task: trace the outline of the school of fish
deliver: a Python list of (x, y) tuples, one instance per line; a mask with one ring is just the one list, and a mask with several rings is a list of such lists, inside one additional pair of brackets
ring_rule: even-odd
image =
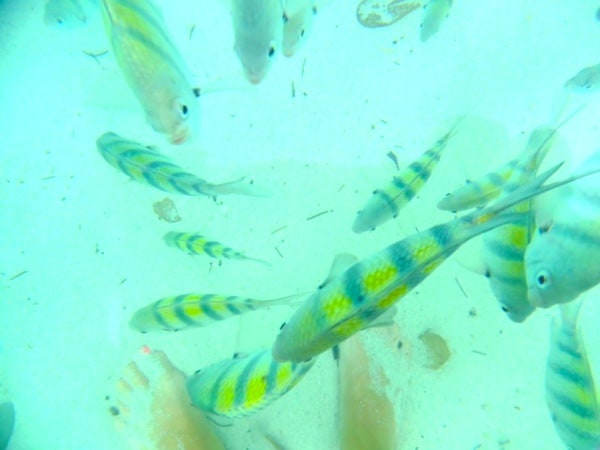
[[(560, 439), (572, 450), (600, 449), (600, 415), (594, 379), (579, 324), (583, 296), (600, 282), (600, 150), (590, 156), (570, 176), (550, 183), (561, 163), (541, 172), (547, 154), (551, 152), (560, 130), (600, 88), (600, 63), (585, 67), (566, 80), (554, 107), (552, 123), (534, 128), (524, 149), (504, 164), (449, 192), (436, 206), (441, 210), (463, 214), (397, 241), (359, 260), (351, 256), (338, 257), (325, 281), (313, 293), (291, 295), (264, 300), (244, 295), (189, 293), (161, 298), (134, 311), (128, 325), (137, 332), (181, 331), (208, 326), (258, 310), (268, 311), (272, 306), (296, 307), (270, 345), (248, 354), (239, 354), (204, 366), (188, 377), (186, 387), (191, 403), (205, 413), (233, 419), (258, 412), (294, 388), (312, 368), (318, 356), (343, 344), (341, 372), (356, 373), (341, 380), (349, 408), (356, 402), (352, 377), (370, 379), (362, 368), (369, 362), (358, 338), (363, 330), (393, 323), (397, 303), (470, 240), (482, 234), (482, 274), (488, 279), (491, 293), (511, 322), (522, 323), (539, 309), (558, 305), (559, 317), (552, 322), (545, 385), (548, 410)], [(77, 28), (101, 16), (114, 62), (140, 106), (148, 126), (175, 146), (194, 140), (200, 126), (200, 90), (169, 30), (158, 5), (152, 0), (48, 0), (44, 9), (44, 23), (55, 28)], [(279, 53), (292, 58), (300, 52), (327, 1), (320, 0), (226, 0), (234, 41), (232, 53), (239, 60), (242, 75), (250, 84), (264, 83)], [(97, 150), (107, 163), (133, 180), (171, 194), (212, 197), (235, 194), (252, 197), (269, 195), (244, 177), (221, 183), (209, 182), (180, 167), (156, 147), (107, 131), (96, 139)], [(367, 202), (363, 204), (348, 228), (357, 233), (374, 232), (386, 222), (401, 218), (402, 210), (425, 186), (457, 134), (461, 133), (462, 115), (418, 157), (401, 168), (395, 155), (398, 174), (381, 177)], [(423, 8), (419, 37), (424, 44), (438, 34), (453, 5), (453, 0), (430, 0), (424, 3), (405, 0), (378, 1), (362, 0), (355, 11), (358, 22), (369, 28), (389, 26), (418, 8)], [(162, 237), (166, 244), (191, 255), (201, 255), (218, 260), (254, 261), (269, 266), (269, 262), (255, 258), (194, 231), (169, 231)], [(372, 403), (382, 402), (389, 414), (389, 399), (370, 393)], [(395, 421), (389, 436), (384, 441), (397, 441)], [(368, 438), (363, 448), (376, 448), (376, 438)], [(572, 103), (578, 95), (580, 106), (573, 111)], [(343, 412), (346, 421), (358, 420)], [(388, 442), (380, 448), (393, 450)]]

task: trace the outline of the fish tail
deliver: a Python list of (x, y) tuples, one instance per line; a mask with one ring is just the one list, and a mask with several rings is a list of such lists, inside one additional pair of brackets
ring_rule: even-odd
[(168, 246), (175, 247), (179, 247), (177, 242), (179, 237), (180, 233), (172, 231), (171, 231), (164, 234), (163, 239)]
[(523, 201), (571, 181), (569, 179), (556, 183), (551, 184), (546, 186), (542, 186), (545, 181), (549, 178), (564, 164), (560, 163), (538, 176), (534, 178), (529, 182), (524, 184), (508, 195), (502, 198), (491, 205), (483, 209), (470, 214), (464, 218), (473, 223), (481, 223), (486, 222), (500, 213), (517, 204)]
[(265, 260), (257, 258), (249, 257), (244, 255), (243, 258), (244, 259), (262, 264), (268, 267), (272, 267), (272, 264)]
[(246, 177), (242, 177), (236, 180), (219, 184), (199, 183), (195, 186), (195, 190), (200, 193), (206, 195), (243, 195), (255, 197), (268, 197), (270, 194), (267, 189), (251, 182), (249, 183), (244, 181)]
[(549, 179), (563, 164), (563, 161), (543, 173), (534, 178), (529, 182), (524, 184), (509, 195), (496, 202), (483, 210), (474, 212), (470, 216), (466, 216), (467, 220), (477, 223), (482, 222), (523, 201), (549, 191), (577, 180), (600, 172), (600, 167), (593, 168), (587, 171), (573, 175), (560, 181), (544, 185), (542, 184)]
[(284, 305), (294, 306), (301, 303), (304, 299), (302, 298), (309, 294), (306, 292), (301, 292), (303, 293), (298, 293), (278, 298), (262, 301), (264, 302), (260, 303), (267, 307), (271, 306), (275, 306)]

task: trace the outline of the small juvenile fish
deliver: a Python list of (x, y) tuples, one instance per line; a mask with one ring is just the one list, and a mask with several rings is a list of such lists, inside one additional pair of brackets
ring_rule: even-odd
[(511, 194), (486, 208), (418, 233), (401, 240), (355, 264), (331, 280), (304, 301), (281, 330), (273, 347), (273, 357), (278, 361), (304, 361), (325, 351), (363, 329), (391, 308), (399, 300), (420, 283), (464, 243), (474, 237), (498, 226), (514, 221), (519, 215), (501, 213), (512, 206), (541, 193), (572, 181), (568, 179), (545, 186), (540, 186), (561, 166), (559, 165), (541, 175)]
[(63, 28), (76, 28), (87, 24), (92, 16), (98, 14), (99, 5), (97, 0), (48, 0), (44, 7), (44, 23), (49, 26), (57, 26)]
[[(512, 212), (523, 214), (521, 219), (490, 231), (483, 236), (483, 257), (490, 286), (503, 311), (515, 322), (522, 322), (536, 309), (528, 299), (524, 257), (526, 248), (530, 241), (535, 227), (535, 220), (532, 204), (533, 200), (529, 199), (511, 208)], [(532, 132), (525, 150), (519, 158), (510, 176), (502, 187), (502, 195), (508, 195), (520, 186), (530, 181), (536, 174), (556, 135), (556, 129), (545, 127), (539, 127)]]
[(212, 184), (186, 171), (172, 162), (169, 158), (163, 155), (156, 149), (125, 138), (108, 131), (97, 139), (97, 148), (101, 155), (110, 165), (126, 174), (130, 178), (141, 183), (149, 185), (166, 192), (194, 196), (212, 196), (230, 194), (254, 195), (252, 186), (242, 182), (244, 178), (221, 184)]
[(317, 14), (317, 7), (313, 0), (286, 0), (283, 15), (284, 24), (283, 25), (282, 51), (285, 56), (290, 57), (296, 53), (306, 38), (313, 24), (315, 15)]
[(102, 0), (102, 11), (106, 32), (116, 59), (127, 82), (145, 111), (147, 120), (154, 130), (167, 136), (172, 144), (181, 144), (189, 138), (199, 116), (197, 101), (199, 91), (191, 86), (188, 70), (178, 50), (168, 34), (161, 12), (152, 0)]
[(539, 159), (539, 165), (554, 142), (556, 130), (563, 125), (566, 121), (556, 127), (550, 138), (546, 134), (548, 129), (543, 128), (535, 129), (528, 141), (527, 148), (524, 153), (476, 180), (470, 181), (453, 192), (448, 194), (438, 202), (437, 207), (443, 210), (454, 212), (461, 211), (472, 208), (484, 206), (500, 195), (507, 181), (512, 177), (516, 179), (528, 170), (528, 166), (522, 163), (530, 158), (533, 165)]
[(231, 0), (231, 9), (234, 33), (234, 49), (242, 65), (246, 78), (255, 85), (264, 79), (277, 52), (281, 46), (283, 31), (283, 8), (281, 0)]
[[(525, 261), (529, 300), (536, 306), (546, 308), (555, 304), (569, 302), (585, 291), (600, 283), (600, 243), (600, 175), (591, 176), (563, 189), (552, 198), (551, 209), (546, 218), (538, 219), (537, 228), (525, 253)], [(600, 166), (600, 150), (583, 163), (575, 173), (580, 174), (597, 170)]]
[(193, 405), (204, 411), (221, 416), (232, 418), (247, 416), (264, 408), (282, 396), (298, 383), (315, 362), (311, 360), (297, 364), (291, 362), (279, 363), (273, 360), (270, 349), (258, 351), (243, 357), (236, 357), (218, 362), (198, 371), (187, 380), (187, 390)]
[(588, 359), (582, 335), (578, 323), (578, 317), (581, 305), (581, 299), (568, 304), (560, 305), (561, 320), (554, 319), (552, 326), (550, 349), (546, 366), (546, 395), (548, 407), (556, 430), (562, 441), (569, 449), (578, 450), (595, 450), (600, 448), (600, 411), (596, 391), (595, 383)]
[(448, 17), (449, 11), (452, 5), (452, 0), (430, 0), (424, 8), (424, 12), (420, 32), (420, 40), (423, 42), (427, 41), (430, 37), (437, 33), (442, 22)]
[(358, 212), (352, 228), (355, 234), (374, 229), (378, 226), (396, 217), (400, 209), (410, 202), (425, 184), (440, 159), (442, 152), (445, 148), (450, 137), (455, 133), (456, 125), (443, 136), (429, 149), (413, 162), (398, 175), (393, 177), (392, 181), (384, 188), (375, 190), (365, 206)]
[(581, 70), (574, 76), (564, 83), (565, 89), (578, 93), (585, 93), (600, 92), (600, 63)]
[(296, 295), (270, 300), (259, 300), (235, 296), (227, 296), (215, 294), (197, 294), (193, 293), (163, 298), (140, 309), (135, 312), (129, 324), (132, 328), (143, 333), (154, 331), (179, 331), (211, 325), (218, 321), (224, 320), (238, 315), (264, 308), (280, 305), (290, 304)]
[(195, 255), (206, 254), (207, 256), (221, 260), (224, 259), (247, 260), (255, 261), (263, 264), (270, 265), (265, 261), (247, 256), (243, 253), (235, 250), (215, 241), (211, 241), (201, 235), (192, 233), (182, 232), (167, 232), (163, 238), (167, 245), (180, 249), (190, 254)]

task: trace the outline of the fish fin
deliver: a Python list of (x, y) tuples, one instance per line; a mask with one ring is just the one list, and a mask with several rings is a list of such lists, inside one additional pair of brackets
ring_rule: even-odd
[(324, 287), (335, 278), (344, 272), (358, 261), (358, 259), (355, 255), (348, 253), (338, 253), (334, 258), (330, 267), (329, 273), (326, 278), (322, 281), (318, 287), (318, 289), (322, 289)]
[(483, 276), (489, 276), (489, 269), (485, 262), (483, 257), (484, 251), (484, 245), (481, 237), (477, 237), (472, 239), (461, 246), (457, 251), (454, 258), (458, 265), (470, 272)]
[(561, 304), (559, 306), (560, 313), (563, 324), (567, 325), (571, 329), (576, 329), (579, 315), (583, 301), (582, 295), (580, 297), (570, 302)]
[(15, 417), (15, 413), (14, 406), (12, 402), (5, 402), (0, 405), (0, 449), (5, 450), (7, 447), (10, 439), (14, 428)]
[(364, 329), (374, 328), (385, 327), (391, 326), (395, 324), (394, 317), (397, 312), (397, 306), (394, 305), (379, 316), (374, 320), (367, 325)]

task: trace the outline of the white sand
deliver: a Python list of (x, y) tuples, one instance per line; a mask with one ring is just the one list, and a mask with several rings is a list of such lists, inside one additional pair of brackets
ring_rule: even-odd
[[(418, 41), (419, 12), (388, 29), (364, 29), (354, 19), (355, 2), (335, 1), (320, 13), (304, 49), (293, 59), (278, 58), (267, 79), (259, 88), (215, 93), (201, 98), (201, 138), (176, 149), (150, 130), (134, 101), (128, 104), (106, 88), (125, 90), (110, 54), (97, 62), (80, 51), (107, 48), (102, 42), (80, 33), (44, 28), (41, 1), (23, 0), (0, 3), (1, 145), (0, 322), (0, 401), (13, 400), (18, 415), (11, 450), (117, 449), (120, 444), (105, 399), (131, 355), (144, 343), (164, 350), (187, 373), (237, 352), (269, 346), (291, 309), (263, 311), (208, 328), (177, 334), (138, 335), (126, 327), (132, 311), (163, 296), (198, 291), (271, 298), (314, 289), (325, 275), (335, 252), (346, 251), (363, 257), (414, 231), (451, 218), (433, 207), (445, 192), (519, 152), (530, 129), (548, 119), (554, 98), (564, 81), (583, 67), (599, 62), (600, 24), (595, 19), (596, 1), (565, 2), (485, 0), (457, 0), (439, 34), (423, 45)], [(540, 311), (522, 325), (511, 324), (498, 309), (486, 281), (450, 260), (401, 303), (397, 320), (406, 338), (404, 350), (382, 349), (377, 356), (388, 361), (390, 377), (399, 390), (396, 401), (402, 449), (512, 449), (550, 450), (562, 448), (550, 422), (543, 395), (543, 373), (552, 311)], [(247, 174), (274, 191), (272, 199), (222, 198), (217, 202), (172, 196), (184, 221), (172, 226), (157, 220), (151, 205), (165, 194), (129, 180), (102, 161), (95, 148), (96, 137), (109, 130), (161, 147), (178, 162), (212, 181), (225, 181)], [(231, 449), (271, 449), (260, 433), (266, 430), (291, 450), (327, 450), (337, 448), (336, 371), (330, 355), (325, 353), (300, 385), (278, 402), (256, 416), (220, 430)], [(436, 140), (460, 113), (484, 117), (505, 127), (508, 148), (461, 134), (452, 142), (428, 185), (396, 222), (364, 235), (352, 235), (353, 216), (374, 188), (395, 172), (385, 154), (394, 146), (401, 163), (408, 163)], [(198, 80), (239, 80), (227, 13), (217, 2), (179, 1), (165, 15)], [(250, 262), (226, 262), (219, 268), (203, 257), (192, 258), (165, 246), (160, 236), (169, 229), (197, 231), (273, 263), (272, 269)], [(563, 129), (564, 138), (577, 160), (596, 149), (599, 141), (598, 106), (591, 106)], [(422, 368), (410, 354), (419, 334), (429, 327), (447, 339), (453, 354), (447, 365), (435, 373)], [(591, 357), (599, 360), (597, 322), (598, 302), (589, 301), (582, 314)], [(334, 211), (309, 222), (306, 218), (324, 210)], [(186, 39), (191, 24), (197, 25), (191, 42)], [(200, 5), (215, 3), (214, 11), (203, 11)], [(461, 294), (456, 277), (469, 297)]]

